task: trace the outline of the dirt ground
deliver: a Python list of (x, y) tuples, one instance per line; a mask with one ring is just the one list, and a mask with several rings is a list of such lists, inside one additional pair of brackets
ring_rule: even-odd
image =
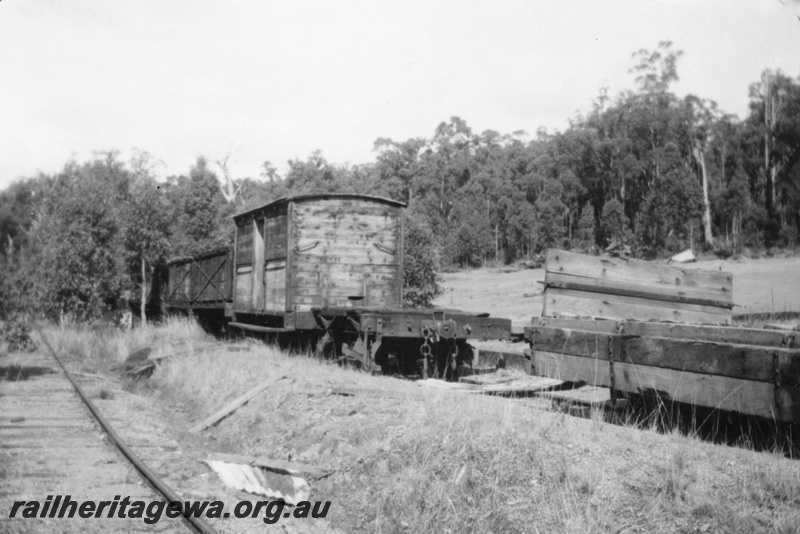
[[(544, 269), (483, 268), (474, 270), (442, 274), (444, 293), (434, 301), (436, 306), (481, 313), (488, 312), (493, 316), (510, 318), (515, 325), (529, 325), (532, 318), (541, 314), (543, 300), (542, 293), (544, 277)], [(711, 260), (681, 265), (689, 268), (725, 270), (733, 274), (734, 315), (781, 312), (800, 312), (800, 256), (782, 258), (723, 260)]]

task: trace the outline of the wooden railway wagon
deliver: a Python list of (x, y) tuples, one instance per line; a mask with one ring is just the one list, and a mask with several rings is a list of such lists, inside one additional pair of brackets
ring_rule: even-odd
[(508, 339), (511, 328), (510, 320), (454, 310), (403, 308), (403, 245), (405, 204), (389, 199), (359, 195), (327, 194), (287, 197), (234, 216), (236, 231), (233, 249), (170, 262), (166, 305), (170, 308), (191, 310), (198, 314), (223, 314), (229, 327), (258, 332), (297, 335), (310, 340), (319, 340), (318, 351), (358, 361), (366, 368), (409, 374), (452, 376), (459, 367), (472, 365), (473, 352), (467, 341), (474, 339)]
[(547, 255), (545, 282), (545, 305), (542, 315), (524, 333), (531, 346), (531, 372), (538, 375), (611, 388), (613, 399), (617, 394), (640, 396), (661, 403), (677, 403), (740, 413), (788, 423), (800, 423), (800, 332), (735, 327), (728, 324), (731, 318), (733, 279), (730, 273), (605, 257), (594, 257), (552, 250)]
[(224, 305), (230, 299), (231, 263), (231, 251), (227, 249), (219, 249), (199, 256), (175, 259), (169, 262), (168, 267), (167, 297), (166, 301), (170, 307), (188, 309), (224, 309)]

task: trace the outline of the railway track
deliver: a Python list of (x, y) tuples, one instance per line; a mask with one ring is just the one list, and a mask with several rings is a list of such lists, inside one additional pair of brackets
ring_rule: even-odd
[[(213, 529), (199, 519), (169, 518), (163, 513), (157, 523), (148, 524), (141, 518), (109, 518), (105, 512), (98, 517), (79, 518), (77, 513), (74, 518), (42, 517), (41, 510), (36, 518), (22, 518), (22, 507), (13, 519), (9, 516), (15, 501), (39, 501), (43, 506), (48, 497), (69, 495), (72, 501), (112, 501), (129, 497), (131, 502), (183, 500), (151, 471), (120, 438), (63, 365), (61, 360), (46, 343), (35, 353), (13, 353), (0, 356), (0, 532), (18, 533), (37, 532), (72, 532), (89, 533), (146, 532), (179, 533), (193, 532), (214, 533)], [(113, 421), (118, 425), (124, 425), (125, 421)]]

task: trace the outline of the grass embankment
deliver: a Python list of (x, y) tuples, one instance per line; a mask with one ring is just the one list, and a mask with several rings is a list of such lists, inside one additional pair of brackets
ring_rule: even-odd
[[(390, 378), (374, 377), (301, 357), (289, 357), (263, 344), (241, 343), (235, 353), (225, 347), (191, 356), (167, 360), (148, 381), (132, 386), (136, 392), (157, 397), (180, 442), (201, 461), (208, 450), (303, 462), (338, 469), (329, 478), (309, 478), (313, 500), (332, 500), (329, 521), (345, 531), (394, 532), (798, 532), (800, 524), (800, 462), (776, 454), (719, 446), (674, 433), (666, 434), (605, 424), (600, 417), (579, 419), (499, 399), (461, 395)], [(177, 321), (166, 327), (141, 329), (128, 334), (59, 333), (56, 340), (61, 349), (85, 356), (87, 372), (104, 369), (107, 360), (120, 361), (132, 350), (147, 343), (157, 350), (180, 352), (171, 343), (181, 338), (180, 347), (200, 342), (200, 334), (192, 325)], [(184, 430), (264, 379), (287, 376), (198, 439)], [(348, 397), (331, 393), (340, 386), (386, 392), (386, 396), (363, 394)]]

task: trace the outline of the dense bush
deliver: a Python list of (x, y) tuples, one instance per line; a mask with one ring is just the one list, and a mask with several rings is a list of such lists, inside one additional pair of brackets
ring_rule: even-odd
[(736, 254), (748, 249), (797, 246), (800, 229), (800, 80), (767, 70), (750, 89), (750, 114), (742, 121), (719, 110), (714, 103), (693, 95), (678, 97), (669, 90), (677, 78), (677, 62), (682, 54), (659, 42), (657, 53), (643, 50), (634, 54), (635, 87), (612, 98), (603, 90), (588, 112), (574, 117), (564, 132), (538, 131), (532, 140), (524, 131), (506, 135), (490, 130), (475, 134), (463, 118), (453, 117), (439, 124), (430, 136), (399, 141), (382, 138), (375, 141), (376, 161), (362, 165), (334, 165), (316, 151), (306, 160), (293, 159), (284, 178), (269, 161), (263, 164), (262, 181), (251, 177), (233, 180), (222, 162), (223, 184), (206, 159), (200, 157), (187, 173), (156, 184), (148, 155), (141, 153), (127, 166), (110, 153), (83, 164), (69, 162), (61, 173), (18, 181), (0, 193), (0, 250), (3, 272), (0, 282), (0, 312), (26, 307), (52, 316), (71, 315), (87, 319), (124, 304), (125, 295), (141, 288), (148, 275), (167, 255), (187, 255), (229, 244), (232, 236), (231, 214), (285, 196), (314, 193), (356, 193), (385, 196), (409, 203), (405, 285), (408, 304), (427, 305), (438, 293), (435, 269), (528, 259), (549, 247), (583, 249), (624, 242), (640, 257), (664, 256), (690, 247)]
[(405, 303), (409, 305), (423, 307), (430, 306), (432, 300), (442, 292), (441, 288), (437, 279), (438, 263), (438, 249), (432, 232), (413, 218), (407, 218), (405, 232), (404, 276), (403, 280)]

